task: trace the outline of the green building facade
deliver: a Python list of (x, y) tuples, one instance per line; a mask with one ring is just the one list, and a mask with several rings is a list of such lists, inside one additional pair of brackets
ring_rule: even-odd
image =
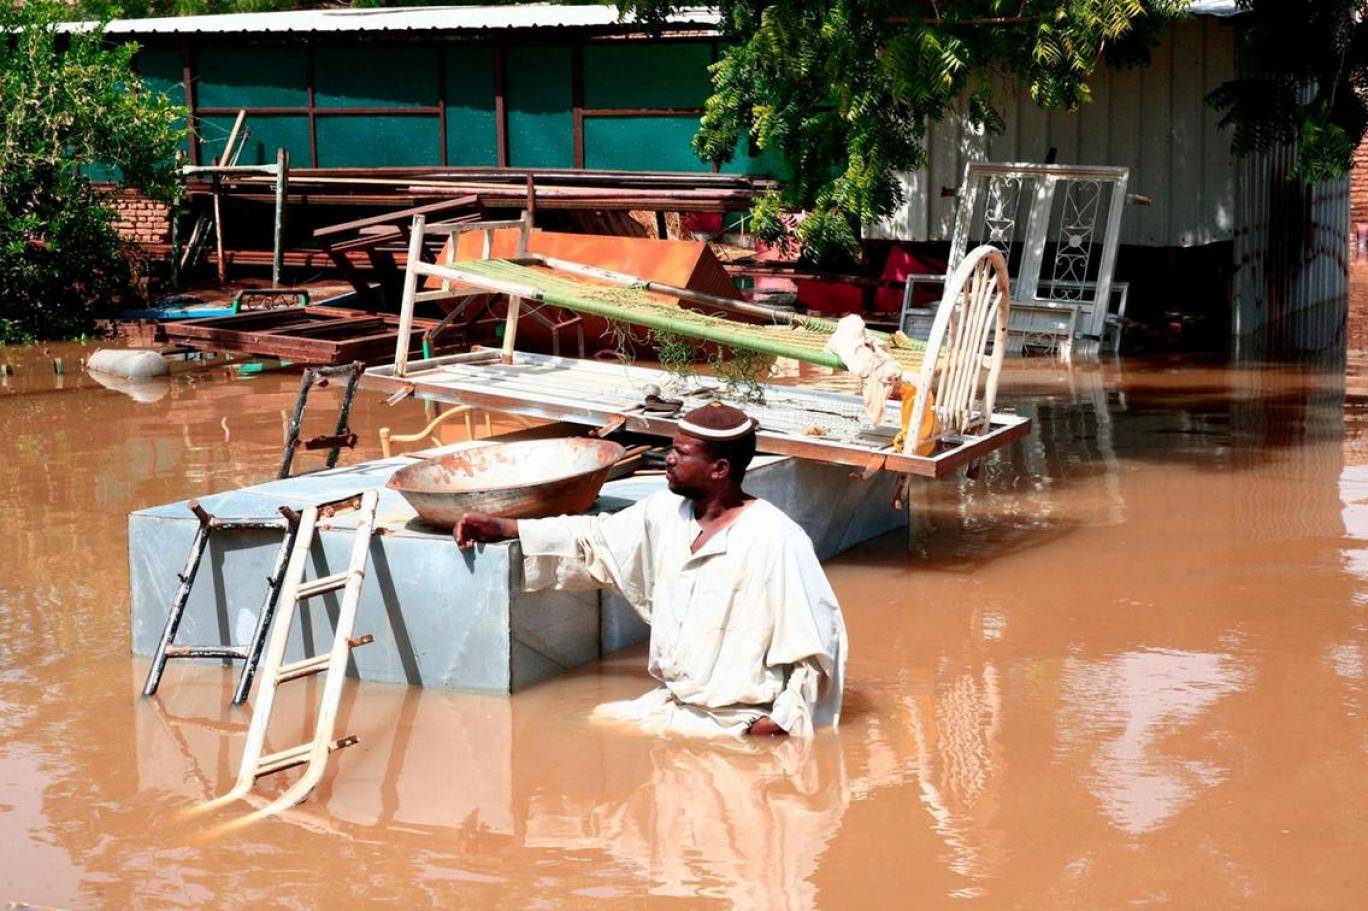
[[(276, 148), (287, 148), (294, 168), (493, 167), (698, 172), (713, 169), (695, 156), (690, 146), (711, 87), (708, 67), (717, 59), (718, 40), (710, 36), (666, 37), (521, 29), (477, 36), (408, 30), (401, 35), (259, 33), (128, 34), (141, 45), (135, 65), (146, 89), (163, 92), (192, 111), (196, 137), (187, 153), (192, 163), (210, 164), (221, 150), (239, 109), (245, 111), (250, 137), (239, 164), (274, 162)], [(743, 139), (722, 172), (772, 176), (772, 164)]]

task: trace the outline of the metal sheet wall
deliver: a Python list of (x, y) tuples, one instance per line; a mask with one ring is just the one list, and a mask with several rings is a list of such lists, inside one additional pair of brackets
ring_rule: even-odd
[(1239, 163), (1234, 250), (1236, 264), (1232, 331), (1238, 354), (1255, 357), (1335, 352), (1344, 345), (1348, 302), (1349, 211), (1350, 205), (1349, 178), (1309, 186), (1289, 177), (1295, 158), (1290, 147), (1252, 156)]
[(1053, 146), (1059, 163), (1129, 166), (1131, 192), (1154, 197), (1153, 206), (1128, 210), (1122, 229), (1121, 243), (1155, 246), (1196, 246), (1233, 237), (1236, 166), (1230, 153), (1229, 135), (1218, 128), (1219, 113), (1205, 104), (1206, 93), (1235, 74), (1235, 34), (1229, 21), (1198, 16), (1176, 25), (1156, 49), (1147, 68), (1101, 69), (1092, 82), (1093, 101), (1074, 113), (1041, 111), (1021, 86), (1002, 84), (999, 89), (1006, 129), (998, 135), (982, 136), (954, 117), (930, 126), (927, 143), (929, 161), (924, 169), (904, 175), (905, 203), (892, 217), (867, 229), (869, 237), (911, 240), (948, 240), (952, 232), (955, 200), (941, 195), (942, 188), (959, 186), (968, 160), (1042, 162)]

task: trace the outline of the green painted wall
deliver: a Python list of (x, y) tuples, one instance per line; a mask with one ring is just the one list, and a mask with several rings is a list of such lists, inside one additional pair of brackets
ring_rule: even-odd
[(619, 109), (642, 108), (701, 108), (712, 91), (707, 67), (711, 64), (711, 44), (707, 42), (645, 44), (619, 43), (585, 46), (583, 53), (583, 101), (586, 108)]
[(584, 125), (585, 166), (592, 169), (623, 170), (706, 171), (711, 168), (692, 153), (690, 142), (699, 125), (697, 116), (657, 116), (653, 117), (585, 117)]
[(438, 102), (438, 51), (432, 46), (394, 46), (375, 45), (359, 47), (319, 47), (315, 53), (315, 107), (376, 107), (435, 106)]
[(206, 48), (195, 49), (193, 63), (196, 79), (196, 107), (221, 108), (260, 107), (302, 107), (307, 105), (307, 58), (302, 49), (290, 46)]
[(320, 167), (388, 167), (441, 165), (438, 121), (430, 115), (376, 115), (372, 116), (316, 116), (317, 142)]
[(136, 57), (135, 66), (143, 86), (145, 90), (159, 92), (168, 96), (177, 103), (184, 103), (182, 57), (179, 50), (166, 48), (142, 49)]
[[(283, 147), (289, 151), (292, 167), (309, 167), (310, 157), (309, 125), (307, 115), (253, 115), (244, 122), (249, 134), (238, 165), (273, 164), (276, 160), (277, 149)], [(207, 164), (221, 152), (234, 122), (234, 115), (209, 115), (199, 117), (200, 149), (201, 162)]]
[(448, 164), (459, 166), (497, 166), (497, 129), (494, 100), (495, 84), (493, 47), (487, 44), (463, 44), (446, 47), (444, 65)]
[[(438, 102), (445, 97), (446, 158), (453, 167), (497, 165), (497, 128), (494, 103), (496, 54), (490, 41), (414, 43), (359, 42), (319, 38), (311, 51), (300, 43), (216, 45), (208, 38), (195, 40), (191, 55), (198, 108), (307, 108), (311, 52), (318, 164), (323, 167), (441, 165), (442, 155)], [(583, 106), (588, 110), (701, 109), (711, 89), (708, 68), (714, 56), (713, 41), (674, 42), (587, 42), (581, 45)], [(504, 79), (510, 165), (516, 167), (573, 167), (572, 48), (565, 43), (507, 46)], [(589, 169), (707, 171), (690, 150), (699, 114), (584, 116), (584, 164)], [(295, 167), (312, 165), (308, 117), (303, 113), (248, 113), (249, 140), (242, 164), (274, 162), (276, 146), (288, 147)], [(147, 88), (183, 101), (182, 55), (179, 46), (150, 46), (139, 52), (137, 67)], [(232, 113), (199, 115), (200, 161), (207, 164), (221, 149), (233, 121)], [(777, 173), (767, 156), (749, 157), (743, 143), (726, 173)], [(392, 107), (396, 114), (328, 115), (324, 111)]]
[(568, 46), (517, 46), (508, 49), (506, 65), (505, 95), (508, 121), (509, 165), (516, 167), (572, 167), (574, 162), (571, 69), (571, 52)]

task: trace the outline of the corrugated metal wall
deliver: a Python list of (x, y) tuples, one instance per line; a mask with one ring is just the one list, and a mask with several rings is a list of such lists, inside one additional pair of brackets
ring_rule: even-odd
[(1294, 163), (1293, 149), (1286, 148), (1249, 157), (1239, 163), (1234, 249), (1236, 264), (1232, 331), (1238, 354), (1254, 356), (1331, 352), (1344, 345), (1348, 300), (1349, 212), (1349, 178), (1309, 186), (1288, 176)]
[(1235, 41), (1230, 21), (1203, 17), (1179, 23), (1153, 52), (1149, 67), (1101, 70), (1092, 82), (1093, 101), (1075, 113), (1042, 111), (1019, 86), (999, 87), (1006, 129), (999, 135), (979, 136), (954, 117), (933, 125), (928, 134), (929, 165), (905, 177), (906, 203), (893, 217), (866, 232), (872, 237), (911, 240), (948, 240), (952, 231), (955, 199), (941, 196), (942, 187), (958, 187), (968, 160), (1043, 162), (1051, 146), (1057, 149), (1058, 163), (1129, 166), (1131, 192), (1154, 197), (1153, 206), (1129, 208), (1123, 223), (1121, 243), (1155, 246), (1191, 246), (1231, 239), (1235, 223), (1234, 206), (1236, 172), (1228, 135), (1217, 128), (1219, 114), (1204, 103), (1205, 94), (1234, 75)]

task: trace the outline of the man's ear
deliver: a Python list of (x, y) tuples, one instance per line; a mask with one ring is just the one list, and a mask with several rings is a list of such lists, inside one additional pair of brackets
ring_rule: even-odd
[(710, 469), (710, 476), (718, 480), (724, 480), (730, 477), (731, 469), (729, 459), (722, 458), (713, 460)]

